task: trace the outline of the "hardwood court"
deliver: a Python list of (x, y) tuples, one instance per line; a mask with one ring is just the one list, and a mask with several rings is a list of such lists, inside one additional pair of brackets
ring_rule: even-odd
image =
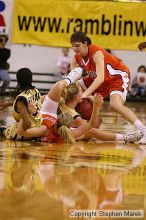
[[(87, 142), (78, 142), (74, 145), (44, 144), (32, 142), (25, 142), (1, 140), (0, 145), (0, 220), (65, 220), (77, 218), (80, 214), (85, 216), (78, 219), (110, 219), (106, 214), (113, 210), (119, 210), (119, 212), (114, 211), (115, 215), (114, 219), (118, 219), (121, 213), (120, 210), (135, 210), (130, 212), (125, 211), (123, 215), (120, 219), (128, 219), (129, 215), (133, 215), (133, 219), (146, 219), (142, 216), (144, 211), (146, 212), (146, 147), (135, 144), (130, 144), (110, 142), (104, 142), (98, 141), (95, 143), (91, 140)], [(133, 127), (116, 114), (109, 109), (108, 102), (105, 102), (101, 112), (101, 116), (103, 120), (102, 129), (118, 132), (132, 131)], [(146, 103), (127, 103), (137, 114), (142, 121), (146, 124)], [(7, 125), (12, 123), (11, 111), (11, 107), (0, 112), (0, 118), (1, 124)], [(108, 210), (105, 212), (97, 212), (102, 210)]]

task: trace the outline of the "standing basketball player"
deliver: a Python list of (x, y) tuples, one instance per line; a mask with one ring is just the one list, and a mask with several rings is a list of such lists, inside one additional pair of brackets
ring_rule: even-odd
[(110, 96), (110, 106), (125, 119), (134, 125), (138, 129), (142, 129), (144, 133), (144, 137), (139, 142), (146, 145), (146, 131), (145, 127), (141, 121), (137, 117), (133, 111), (124, 105), (129, 87), (130, 81), (130, 74), (129, 70), (125, 64), (119, 59), (100, 47), (96, 45), (88, 45), (86, 36), (84, 32), (79, 31), (74, 33), (73, 33), (70, 39), (75, 55), (72, 62), (71, 67), (73, 69), (76, 67), (80, 67), (89, 75), (78, 81), (82, 87), (84, 91), (83, 98), (91, 94), (100, 93), (104, 97)]

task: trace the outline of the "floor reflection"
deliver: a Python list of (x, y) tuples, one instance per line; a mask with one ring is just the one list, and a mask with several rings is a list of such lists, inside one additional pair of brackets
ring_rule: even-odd
[[(0, 146), (0, 220), (63, 220), (74, 219), (70, 214), (72, 210), (145, 210), (146, 213), (146, 147), (135, 144), (129, 144), (97, 141), (96, 143), (92, 140), (86, 142), (78, 142), (74, 145), (44, 144), (33, 142), (26, 142), (10, 141), (1, 139)], [(123, 132), (134, 129), (130, 124), (125, 122), (118, 116), (110, 110), (106, 102), (105, 107), (106, 111), (102, 111), (101, 115), (103, 119), (103, 123), (101, 128), (118, 132)], [(136, 105), (128, 103), (128, 105), (136, 112), (146, 125), (145, 110), (145, 104)], [(13, 118), (9, 116), (11, 112), (11, 107), (0, 113), (1, 124), (8, 125)], [(95, 217), (93, 219), (110, 219), (106, 217)], [(90, 215), (79, 219), (91, 219)], [(129, 219), (128, 216), (120, 219)], [(132, 219), (145, 219), (143, 218), (133, 218)]]
[[(1, 219), (16, 219), (66, 219), (72, 219), (69, 216), (70, 210), (93, 210), (136, 209), (145, 209), (146, 181), (146, 150), (141, 149), (138, 145), (132, 144), (126, 144), (103, 143), (95, 144), (82, 142), (72, 146), (64, 145), (53, 145), (43, 146), (38, 143), (3, 141), (0, 148), (0, 215)], [(93, 219), (101, 219), (97, 217)]]

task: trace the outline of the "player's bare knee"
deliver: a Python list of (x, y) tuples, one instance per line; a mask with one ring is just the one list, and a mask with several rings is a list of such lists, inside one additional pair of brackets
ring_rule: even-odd
[(65, 80), (61, 80), (57, 82), (56, 82), (55, 86), (59, 88), (62, 88), (66, 83), (66, 81)]
[[(54, 93), (54, 90), (56, 90), (62, 87), (63, 87), (64, 83), (64, 80), (59, 80), (61, 81), (57, 81), (52, 87), (51, 89)], [(50, 94), (50, 91), (47, 93)]]

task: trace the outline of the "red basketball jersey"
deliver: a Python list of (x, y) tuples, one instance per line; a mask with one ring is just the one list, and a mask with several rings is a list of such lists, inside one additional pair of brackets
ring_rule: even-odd
[(110, 74), (108, 68), (109, 70), (108, 66), (111, 66), (116, 72), (116, 70), (120, 70), (123, 72), (127, 72), (129, 77), (130, 73), (129, 70), (125, 64), (121, 62), (121, 60), (115, 56), (109, 53), (104, 49), (103, 49), (96, 45), (89, 45), (88, 48), (88, 54), (86, 62), (81, 55), (75, 55), (75, 59), (77, 63), (78, 63), (80, 67), (82, 67), (85, 72), (90, 76), (94, 78), (96, 77), (96, 68), (95, 64), (93, 60), (93, 56), (95, 52), (99, 51), (103, 51), (102, 52), (104, 56), (104, 74), (105, 72), (104, 81), (105, 83), (109, 81), (113, 80), (114, 77), (117, 77), (117, 74), (113, 75)]
[(104, 56), (104, 81), (92, 94), (96, 93), (100, 93), (103, 97), (107, 97), (108, 96), (114, 91), (118, 91), (123, 92), (126, 94), (128, 90), (130, 82), (130, 74), (129, 70), (125, 64), (118, 58), (114, 56), (109, 53), (104, 49), (100, 48), (99, 46), (93, 45), (89, 45), (88, 48), (88, 55), (87, 57), (83, 59), (81, 55), (75, 55), (75, 59), (79, 66), (83, 68), (83, 69), (87, 74), (87, 76), (83, 78), (84, 84), (85, 84), (87, 88), (92, 84), (98, 73), (96, 75), (96, 66), (93, 59), (93, 55), (98, 51), (102, 51), (102, 52)]
[(55, 133), (54, 126), (57, 120), (58, 119), (52, 116), (47, 114), (43, 114), (43, 122), (42, 124), (47, 126), (49, 131), (49, 133), (47, 137), (42, 137), (41, 140), (42, 142), (55, 143), (62, 143), (63, 141), (61, 137), (60, 135), (59, 137), (59, 135)]

